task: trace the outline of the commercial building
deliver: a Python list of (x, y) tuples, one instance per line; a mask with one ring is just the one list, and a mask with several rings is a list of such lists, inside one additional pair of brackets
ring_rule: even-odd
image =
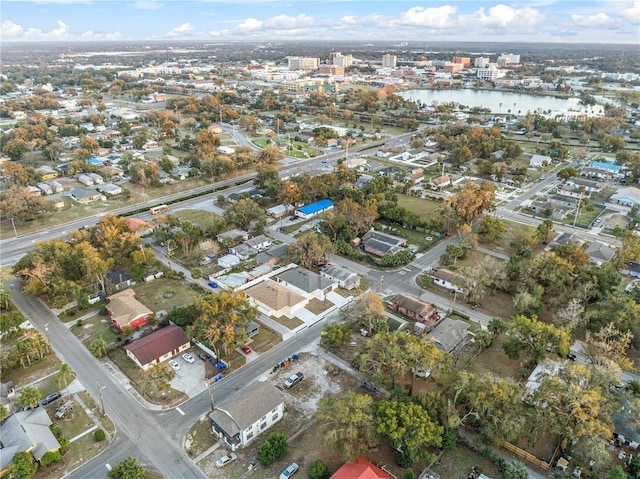
[(325, 211), (330, 210), (334, 208), (334, 204), (331, 200), (327, 199), (323, 199), (311, 204), (298, 208), (294, 211), (294, 215), (299, 218), (307, 219), (318, 215)]
[(489, 66), (490, 61), (489, 57), (479, 57), (474, 59), (474, 67), (477, 68), (485, 68), (488, 64)]
[(483, 80), (493, 80), (500, 77), (501, 75), (500, 71), (495, 64), (489, 64), (482, 68), (478, 68), (476, 72), (477, 78)]
[(313, 69), (318, 68), (320, 62), (320, 58), (306, 57), (302, 57), (294, 56), (292, 57), (288, 57), (288, 66), (289, 70), (298, 70)]
[(457, 63), (462, 64), (465, 68), (470, 66), (471, 62), (471, 61), (470, 57), (464, 57), (454, 56), (452, 60), (453, 63)]
[(396, 68), (397, 64), (397, 57), (396, 55), (388, 54), (384, 54), (382, 58), (382, 67), (385, 68), (392, 68), (390, 69)]

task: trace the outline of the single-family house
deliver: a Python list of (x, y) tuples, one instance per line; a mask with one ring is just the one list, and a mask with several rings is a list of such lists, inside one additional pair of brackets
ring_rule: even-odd
[(155, 331), (148, 335), (129, 344), (124, 346), (127, 355), (142, 369), (146, 371), (149, 367), (171, 358), (190, 347), (190, 341), (186, 339), (184, 330), (180, 327), (176, 325), (169, 325), (161, 329)]
[(92, 177), (86, 174), (80, 174), (78, 177), (78, 181), (82, 184), (86, 186), (92, 186), (94, 185), (94, 181)]
[(36, 461), (40, 461), (46, 453), (58, 451), (61, 445), (51, 430), (52, 421), (44, 407), (39, 407), (25, 411), (19, 411), (7, 417), (0, 425), (0, 435), (2, 443), (0, 450), (0, 476), (12, 467), (14, 455), (19, 452), (30, 452)]
[(325, 211), (330, 210), (334, 208), (334, 204), (331, 200), (327, 199), (323, 199), (296, 209), (294, 211), (294, 215), (299, 218), (307, 219), (318, 215)]
[(136, 235), (142, 237), (148, 235), (152, 233), (154, 229), (153, 223), (134, 217), (126, 217), (127, 222), (129, 230), (135, 232)]
[(371, 229), (362, 238), (362, 243), (364, 246), (364, 251), (379, 256), (383, 256), (387, 254), (395, 254), (403, 249), (406, 244), (406, 239)]
[(278, 263), (282, 260), (287, 256), (287, 244), (281, 244), (279, 245), (273, 246), (267, 250), (262, 252), (257, 255), (255, 259), (261, 264), (272, 265)]
[(397, 311), (417, 321), (426, 323), (434, 320), (433, 316), (435, 312), (434, 306), (410, 295), (402, 293), (396, 296), (390, 306), (392, 310)]
[(279, 218), (283, 217), (289, 213), (290, 209), (289, 207), (281, 204), (267, 209), (266, 212), (267, 215), (273, 218)]
[(430, 185), (432, 189), (436, 189), (441, 187), (443, 186), (450, 185), (452, 182), (451, 177), (447, 175), (442, 175), (438, 177), (431, 180)]
[(337, 470), (329, 479), (392, 479), (391, 475), (385, 472), (361, 456), (358, 456), (354, 461), (346, 463)]
[(28, 195), (31, 197), (37, 197), (42, 196), (43, 191), (35, 186), (30, 185), (26, 187), (28, 192)]
[(467, 342), (469, 338), (469, 324), (461, 320), (457, 320), (447, 317), (437, 324), (432, 331), (428, 333), (427, 338), (434, 340), (436, 347), (446, 353), (452, 353), (459, 347)]
[(435, 268), (425, 273), (431, 278), (432, 278), (435, 284), (459, 293), (465, 293), (467, 289), (462, 286), (463, 282), (463, 278), (459, 275), (445, 268)]
[(87, 175), (91, 177), (95, 185), (101, 184), (105, 181), (103, 179), (99, 174), (95, 173), (87, 173)]
[(640, 189), (636, 187), (626, 187), (624, 188), (620, 188), (615, 194), (610, 197), (609, 201), (610, 203), (631, 208), (636, 205), (640, 205)]
[(402, 174), (402, 168), (398, 166), (389, 166), (378, 170), (378, 175), (383, 176), (388, 176), (394, 178)]
[(351, 169), (356, 168), (367, 165), (367, 158), (365, 157), (352, 156), (352, 157), (347, 159), (343, 164), (348, 168)]
[(248, 287), (244, 290), (251, 303), (266, 314), (277, 318), (287, 314), (291, 314), (305, 306), (309, 300), (304, 296), (269, 278)]
[(273, 279), (278, 283), (297, 293), (302, 295), (308, 299), (317, 298), (323, 300), (327, 293), (334, 290), (337, 286), (337, 282), (302, 267), (296, 266), (274, 276)]
[(133, 328), (146, 324), (153, 314), (151, 310), (138, 301), (135, 297), (135, 292), (132, 290), (123, 290), (108, 297), (107, 310), (115, 327), (122, 330), (126, 327)]
[(418, 183), (422, 181), (424, 178), (424, 172), (423, 168), (415, 168), (411, 173), (409, 177), (409, 179), (414, 181), (414, 183)]
[(616, 251), (606, 244), (596, 241), (594, 241), (589, 245), (585, 251), (589, 256), (591, 262), (597, 265), (602, 265), (602, 264), (610, 261), (615, 257)]
[(360, 277), (358, 274), (354, 273), (339, 265), (328, 264), (321, 267), (320, 271), (320, 275), (329, 279), (337, 283), (339, 287), (349, 290), (359, 288), (360, 284)]
[(255, 250), (255, 252), (260, 252), (266, 250), (270, 248), (272, 244), (272, 240), (264, 235), (259, 235), (255, 237), (247, 240), (243, 243)]
[(41, 180), (44, 181), (52, 180), (58, 178), (59, 174), (57, 170), (50, 166), (44, 165), (45, 166), (38, 167), (35, 171), (37, 175), (39, 175)]
[(241, 262), (241, 259), (237, 256), (233, 254), (229, 254), (218, 258), (217, 261), (217, 265), (225, 269), (231, 268), (237, 265)]
[(104, 201), (106, 198), (98, 191), (85, 188), (81, 187), (76, 187), (71, 190), (70, 193), (71, 198), (78, 203), (85, 204), (97, 201)]
[(601, 192), (605, 185), (601, 182), (589, 179), (576, 177), (572, 177), (565, 181), (564, 185), (570, 188), (575, 189), (583, 189), (587, 193), (597, 193)]
[(536, 366), (528, 378), (525, 387), (525, 394), (530, 395), (536, 392), (539, 388), (543, 380), (548, 376), (557, 376), (561, 366), (560, 362), (547, 359)]
[(117, 292), (123, 290), (132, 286), (135, 284), (131, 276), (124, 272), (119, 270), (113, 270), (106, 273), (105, 278), (105, 282), (107, 291), (113, 291)]
[(241, 243), (229, 248), (229, 253), (237, 257), (239, 260), (244, 261), (248, 259), (257, 253), (255, 249), (245, 243)]
[(270, 427), (281, 419), (284, 413), (284, 401), (281, 392), (273, 386), (265, 382), (257, 381), (251, 387), (251, 393), (247, 394), (232, 396), (216, 406), (209, 416), (213, 432), (221, 438), (230, 449), (234, 451), (249, 444)]
[(60, 193), (64, 191), (64, 187), (63, 186), (60, 182), (53, 180), (54, 181), (49, 181), (49, 184), (50, 186), (54, 192), (55, 193)]
[[(10, 380), (8, 381), (0, 383), (0, 403), (3, 404), (11, 409), (9, 406), (12, 400), (16, 397), (16, 393), (14, 383)], [(0, 339), (2, 336), (0, 334)]]
[(551, 204), (550, 202), (533, 201), (530, 206), (531, 210), (534, 215), (540, 215), (545, 216), (550, 215), (553, 220), (560, 221), (564, 221), (572, 210), (573, 209), (555, 204)]
[(555, 245), (564, 245), (568, 244), (575, 245), (582, 245), (584, 242), (584, 240), (575, 234), (567, 232), (561, 232), (553, 239), (545, 249), (549, 250)]
[(370, 183), (374, 179), (372, 175), (362, 174), (364, 175), (360, 175), (354, 185), (354, 188), (359, 189), (363, 189), (366, 184)]
[(535, 154), (531, 156), (530, 161), (530, 167), (534, 168), (538, 168), (546, 166), (550, 164), (551, 162), (551, 157), (545, 155), (541, 155)]
[(236, 229), (232, 229), (222, 233), (216, 236), (217, 241), (220, 243), (229, 245), (233, 244), (237, 244), (248, 239), (248, 232), (241, 230)]
[(39, 188), (44, 195), (52, 195), (54, 192), (52, 187), (48, 184), (43, 182), (40, 182), (36, 184), (37, 188)]
[(119, 186), (115, 185), (111, 183), (101, 184), (98, 188), (97, 186), (97, 191), (98, 191), (105, 194), (106, 196), (111, 197), (115, 196), (120, 195), (123, 193), (123, 189)]

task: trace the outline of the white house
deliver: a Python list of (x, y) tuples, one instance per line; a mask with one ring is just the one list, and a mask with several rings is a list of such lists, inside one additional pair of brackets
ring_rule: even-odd
[(360, 287), (360, 278), (357, 274), (346, 269), (338, 265), (327, 264), (320, 269), (320, 275), (329, 279), (329, 280), (337, 282), (338, 286), (348, 290)]
[(258, 381), (251, 385), (251, 394), (232, 396), (215, 407), (214, 411), (209, 414), (209, 419), (214, 433), (223, 439), (230, 449), (234, 451), (249, 444), (265, 431), (282, 418), (284, 413), (284, 401), (280, 392), (273, 386), (264, 382)]
[(256, 250), (256, 252), (260, 252), (265, 250), (271, 247), (272, 243), (271, 239), (264, 235), (260, 235), (245, 241), (244, 244), (245, 244)]
[(544, 155), (540, 155), (534, 154), (530, 159), (530, 167), (534, 168), (538, 168), (549, 165), (551, 162), (551, 158), (548, 156)]
[(443, 268), (438, 269), (432, 269), (431, 271), (427, 271), (427, 275), (432, 278), (435, 284), (459, 293), (466, 293), (466, 288), (459, 286), (463, 279), (455, 273)]
[(220, 267), (227, 269), (239, 264), (241, 260), (236, 256), (232, 254), (229, 254), (218, 258), (217, 263)]

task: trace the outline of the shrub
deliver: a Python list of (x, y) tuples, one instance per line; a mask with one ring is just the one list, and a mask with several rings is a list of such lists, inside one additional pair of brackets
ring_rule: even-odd
[(100, 429), (96, 429), (93, 434), (93, 437), (96, 442), (100, 442), (104, 440), (105, 440), (105, 434), (104, 430)]
[(319, 459), (312, 463), (307, 472), (308, 479), (329, 479), (330, 473), (327, 465), (320, 459)]
[(49, 451), (42, 456), (39, 462), (41, 466), (45, 468), (54, 463), (60, 462), (62, 459), (62, 457), (59, 451)]
[(456, 448), (459, 437), (456, 429), (446, 429), (443, 435), (442, 448), (445, 450), (452, 450)]
[(416, 479), (416, 476), (412, 469), (408, 469), (402, 477), (402, 479)]
[(286, 437), (284, 434), (276, 433), (271, 433), (260, 447), (258, 451), (258, 459), (263, 466), (268, 467), (276, 461), (284, 457), (288, 450), (288, 445)]
[(69, 447), (70, 443), (69, 439), (65, 437), (59, 437), (58, 440), (61, 446), (59, 450), (60, 454), (65, 454)]

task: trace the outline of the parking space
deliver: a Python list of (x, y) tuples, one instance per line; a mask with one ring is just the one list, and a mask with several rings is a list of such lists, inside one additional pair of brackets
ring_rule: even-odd
[(188, 362), (180, 355), (174, 357), (173, 359), (178, 363), (180, 367), (171, 383), (172, 388), (183, 392), (190, 397), (194, 396), (205, 390), (205, 377), (204, 362), (197, 358), (196, 353), (192, 350), (186, 351), (196, 359), (193, 363)]

